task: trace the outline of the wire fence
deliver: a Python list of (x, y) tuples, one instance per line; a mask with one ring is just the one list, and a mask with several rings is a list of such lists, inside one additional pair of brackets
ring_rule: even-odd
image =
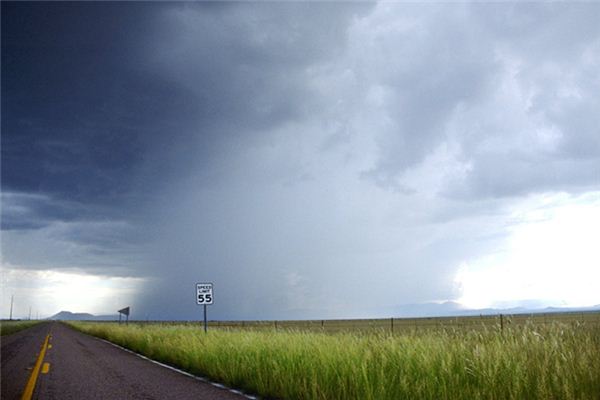
[[(543, 325), (557, 323), (585, 326), (600, 326), (600, 311), (588, 311), (584, 312), (568, 312), (517, 314), (508, 314), (444, 317), (398, 318), (364, 319), (296, 320), (235, 321), (208, 321), (209, 328), (240, 330), (285, 330), (331, 332), (376, 332), (374, 331), (397, 333), (415, 332), (440, 329), (470, 330), (487, 329), (497, 329), (501, 330), (530, 324), (535, 325)], [(200, 321), (188, 321), (187, 324), (198, 324)], [(181, 322), (161, 322), (167, 324), (176, 324)]]

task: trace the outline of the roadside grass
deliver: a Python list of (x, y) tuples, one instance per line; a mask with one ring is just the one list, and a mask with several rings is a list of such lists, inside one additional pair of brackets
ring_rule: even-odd
[(205, 334), (199, 326), (148, 324), (121, 325), (112, 323), (77, 322), (69, 324), (82, 332), (103, 338), (159, 361), (266, 398), (297, 399), (586, 399), (598, 399), (600, 392), (600, 327), (559, 323), (543, 326), (527, 325), (501, 331), (486, 329), (474, 331), (443, 330), (414, 334), (391, 335), (385, 332), (362, 334), (343, 333), (333, 334), (293, 331), (269, 331), (213, 330)]
[(2, 320), (0, 323), (0, 336), (8, 335), (19, 331), (25, 329), (29, 328), (43, 321), (19, 321), (11, 320), (13, 321)]

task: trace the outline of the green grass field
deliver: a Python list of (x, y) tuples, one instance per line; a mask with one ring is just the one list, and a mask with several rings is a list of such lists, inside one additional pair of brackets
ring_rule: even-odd
[(433, 330), (391, 333), (385, 330), (332, 333), (279, 329), (212, 329), (205, 335), (198, 325), (159, 324), (71, 323), (74, 327), (84, 332), (101, 337), (157, 360), (176, 366), (195, 374), (265, 397), (288, 399), (598, 399), (600, 392), (600, 324), (568, 323), (554, 321), (546, 324), (523, 323), (505, 326), (503, 330), (483, 325), (475, 329), (440, 328)]
[(8, 335), (33, 326), (43, 321), (19, 321), (11, 320), (13, 321), (4, 320), (0, 322), (0, 336)]

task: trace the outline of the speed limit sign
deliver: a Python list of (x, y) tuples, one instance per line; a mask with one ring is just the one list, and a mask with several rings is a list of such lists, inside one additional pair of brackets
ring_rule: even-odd
[(213, 283), (196, 283), (197, 293), (197, 305), (209, 305), (213, 304)]

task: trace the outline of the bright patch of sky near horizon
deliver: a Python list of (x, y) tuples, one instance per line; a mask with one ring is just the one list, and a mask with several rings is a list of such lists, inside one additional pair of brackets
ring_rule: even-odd
[(104, 314), (130, 304), (137, 314), (156, 319), (185, 319), (198, 317), (193, 290), (195, 281), (214, 281), (216, 294), (212, 314), (216, 318), (334, 318), (392, 316), (404, 304), (457, 301), (469, 307), (584, 306), (600, 304), (600, 293), (593, 285), (600, 277), (600, 140), (600, 4), (540, 4), (268, 3), (2, 3), (2, 288), (0, 316), (7, 316), (12, 293), (21, 315), (30, 305), (45, 317), (63, 309)]
[(529, 300), (533, 306), (550, 305), (576, 307), (598, 305), (598, 283), (600, 279), (600, 248), (597, 243), (600, 236), (600, 195), (596, 193), (573, 202), (562, 196), (543, 196), (533, 208), (516, 209), (514, 214), (517, 221), (514, 225), (504, 247), (489, 255), (462, 264), (456, 277), (461, 293), (458, 301), (470, 308), (504, 308), (522, 306), (522, 301)]
[(13, 268), (9, 265), (3, 265), (2, 278), (2, 285), (4, 289), (2, 299), (3, 303), (2, 318), (9, 318), (11, 297), (13, 297), (13, 319), (42, 318), (47, 318), (61, 311), (88, 313), (99, 315), (113, 315), (126, 304), (130, 303), (139, 290), (143, 280), (138, 278), (126, 278), (98, 276), (83, 273), (65, 272), (46, 270), (25, 270)]

